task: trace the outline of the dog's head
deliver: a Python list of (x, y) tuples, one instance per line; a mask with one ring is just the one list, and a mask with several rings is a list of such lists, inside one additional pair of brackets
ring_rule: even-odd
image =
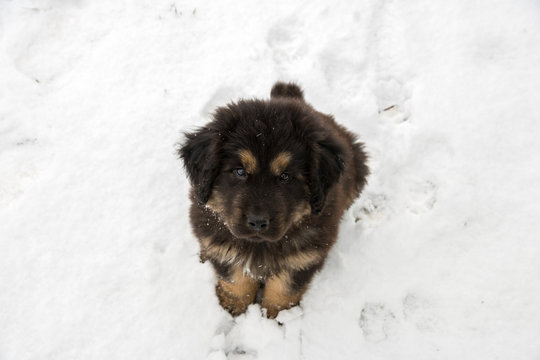
[(257, 241), (276, 241), (282, 238), (292, 226), (299, 224), (304, 217), (320, 213), (324, 206), (327, 193), (343, 171), (342, 147), (321, 125), (326, 115), (317, 112), (304, 102), (302, 91), (294, 84), (277, 83), (272, 89), (270, 101), (244, 100), (216, 109), (211, 122), (196, 132), (186, 134), (186, 139), (179, 152), (192, 185), (196, 200), (215, 211), (235, 237)]

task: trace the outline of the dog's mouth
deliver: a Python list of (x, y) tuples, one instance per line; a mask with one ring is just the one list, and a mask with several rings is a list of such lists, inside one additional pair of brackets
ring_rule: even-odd
[(247, 240), (253, 242), (258, 243), (268, 241), (263, 238), (259, 236), (251, 236), (246, 238)]
[(245, 240), (256, 243), (271, 242), (276, 242), (282, 239), (282, 236), (270, 237), (272, 236), (267, 236), (260, 234), (249, 234), (251, 235), (242, 236), (238, 237)]
[(236, 231), (230, 228), (231, 233), (237, 238), (240, 239), (255, 243), (272, 242), (276, 242), (282, 239), (283, 235), (281, 234), (260, 233), (254, 232), (256, 233), (250, 232)]
[(273, 243), (278, 242), (283, 239), (289, 228), (288, 224), (285, 224), (277, 220), (271, 221), (268, 226), (258, 231), (253, 229), (249, 224), (246, 224), (244, 220), (236, 221), (231, 219), (232, 221), (225, 222), (226, 227), (235, 238), (254, 243)]

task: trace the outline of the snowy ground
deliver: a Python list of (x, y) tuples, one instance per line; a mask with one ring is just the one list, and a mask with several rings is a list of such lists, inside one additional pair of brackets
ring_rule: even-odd
[[(333, 2), (249, 1), (12, 1), (0, 0), (0, 359), (167, 359), (540, 359), (540, 200), (540, 2), (531, 0), (381, 1)], [(296, 80), (304, 87), (307, 100), (362, 136), (370, 155), (373, 174), (365, 192), (343, 219), (340, 240), (300, 306), (280, 315), (283, 326), (261, 317), (258, 305), (234, 320), (220, 308), (213, 293), (214, 279), (210, 266), (198, 264), (198, 246), (190, 230), (187, 215), (187, 182), (173, 151), (181, 133), (204, 123), (213, 107), (239, 97), (267, 97), (273, 81)]]

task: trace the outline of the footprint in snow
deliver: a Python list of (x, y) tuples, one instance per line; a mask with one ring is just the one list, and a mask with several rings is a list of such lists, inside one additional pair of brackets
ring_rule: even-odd
[(359, 325), (362, 331), (364, 337), (368, 342), (375, 343), (381, 342), (387, 340), (395, 334), (397, 326), (397, 319), (393, 312), (388, 309), (385, 304), (379, 303), (366, 303), (360, 314)]
[[(23, 194), (27, 186), (35, 179), (38, 174), (38, 169), (35, 158), (33, 155), (38, 149), (33, 148), (38, 142), (37, 138), (32, 138), (24, 137), (11, 144), (7, 145), (14, 152), (9, 152), (6, 156), (8, 167), (8, 171), (0, 177), (0, 204), (6, 204), (12, 202)], [(9, 161), (10, 156), (18, 161)]]
[(293, 61), (303, 58), (308, 51), (308, 43), (304, 40), (303, 31), (304, 25), (296, 16), (291, 16), (277, 22), (269, 29), (266, 41), (272, 52), (272, 56), (275, 64), (279, 66), (283, 66)]
[(380, 220), (384, 217), (385, 209), (387, 208), (387, 204), (388, 200), (385, 194), (381, 193), (367, 193), (363, 194), (358, 203), (353, 209), (353, 215), (356, 223), (357, 222), (367, 219), (374, 220)]
[(437, 193), (438, 187), (436, 183), (432, 181), (423, 179), (419, 179), (417, 180), (412, 180), (408, 186), (409, 190), (409, 197), (407, 207), (412, 213), (416, 214), (420, 214), (429, 211), (433, 209), (437, 201)]
[(419, 330), (423, 332), (431, 332), (444, 329), (445, 325), (444, 321), (433, 312), (433, 304), (429, 301), (413, 294), (408, 294), (403, 300), (403, 312), (405, 321), (410, 322)]

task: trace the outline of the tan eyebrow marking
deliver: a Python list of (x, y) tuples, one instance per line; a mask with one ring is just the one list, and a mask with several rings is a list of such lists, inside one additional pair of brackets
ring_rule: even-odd
[(290, 152), (285, 151), (280, 153), (270, 162), (270, 169), (273, 174), (277, 176), (281, 175), (286, 168), (290, 162), (292, 158), (292, 156)]
[(257, 160), (251, 151), (246, 149), (242, 149), (238, 151), (238, 154), (245, 170), (249, 173), (252, 174), (256, 172), (257, 170)]

